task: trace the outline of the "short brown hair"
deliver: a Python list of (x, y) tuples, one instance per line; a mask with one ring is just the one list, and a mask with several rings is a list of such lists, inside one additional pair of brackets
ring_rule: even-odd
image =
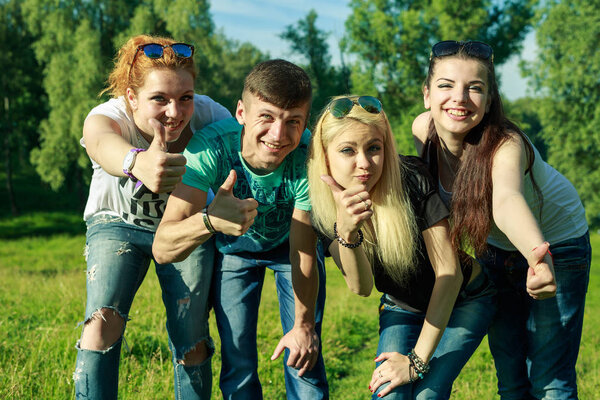
[(304, 70), (293, 63), (280, 59), (275, 59), (258, 63), (245, 78), (242, 100), (247, 93), (255, 95), (261, 100), (272, 104), (283, 109), (287, 109), (301, 106), (305, 104), (310, 105), (312, 98), (312, 88), (310, 79)]

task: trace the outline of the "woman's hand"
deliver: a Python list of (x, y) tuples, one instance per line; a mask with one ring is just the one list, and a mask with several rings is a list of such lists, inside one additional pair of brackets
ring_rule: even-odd
[(337, 213), (337, 230), (340, 237), (348, 242), (354, 242), (358, 231), (364, 222), (370, 218), (373, 214), (372, 208), (372, 202), (369, 195), (364, 186), (357, 186), (344, 189), (329, 175), (322, 175), (321, 178), (330, 188), (336, 203)]
[(384, 352), (374, 359), (375, 362), (383, 362), (374, 371), (369, 386), (369, 388), (373, 394), (383, 383), (389, 382), (389, 385), (382, 390), (377, 396), (382, 397), (386, 395), (396, 387), (409, 383), (411, 379), (410, 372), (410, 361), (407, 356), (396, 352)]
[(169, 193), (173, 191), (178, 183), (182, 181), (182, 177), (185, 172), (186, 158), (181, 154), (173, 154), (167, 152), (167, 146), (165, 128), (158, 120), (152, 118), (148, 121), (154, 132), (153, 139), (148, 150), (139, 154), (138, 155), (132, 171), (135, 177), (139, 179), (149, 190), (155, 193)]
[(549, 243), (545, 242), (532, 250), (530, 254), (527, 258), (529, 266), (527, 276), (526, 285), (528, 294), (534, 299), (539, 300), (555, 297), (557, 288), (554, 274), (553, 261), (549, 248)]

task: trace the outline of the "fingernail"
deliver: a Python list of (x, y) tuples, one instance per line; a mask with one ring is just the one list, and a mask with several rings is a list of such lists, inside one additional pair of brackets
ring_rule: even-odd
[(381, 398), (381, 394), (377, 394), (378, 397)]

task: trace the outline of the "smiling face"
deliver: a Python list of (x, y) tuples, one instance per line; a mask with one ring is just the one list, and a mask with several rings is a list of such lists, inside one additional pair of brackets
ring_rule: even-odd
[(470, 130), (479, 124), (488, 110), (491, 102), (490, 90), (486, 68), (482, 63), (474, 59), (464, 59), (453, 57), (448, 57), (436, 61), (429, 87), (424, 88), (424, 103), (426, 108), (431, 109), (431, 114), (438, 134), (444, 139), (447, 135), (458, 136), (462, 139), (468, 134)]
[(384, 159), (384, 138), (377, 128), (357, 121), (333, 138), (327, 147), (326, 151), (327, 163), (330, 174), (338, 184), (345, 188), (354, 186), (363, 185), (367, 191), (371, 190), (379, 180), (383, 171)]
[(127, 99), (130, 105), (135, 123), (139, 130), (147, 141), (151, 143), (154, 132), (148, 121), (151, 118), (155, 118), (165, 126), (166, 138), (168, 142), (177, 140), (185, 126), (189, 123), (194, 111), (194, 78), (189, 72), (182, 69), (174, 70), (160, 69), (151, 71), (147, 74), (143, 85), (135, 93), (132, 88), (127, 88)]
[(242, 156), (248, 165), (258, 174), (267, 174), (278, 168), (285, 158), (289, 154), (298, 146), (306, 125), (309, 109), (309, 104), (287, 109), (283, 109), (264, 101), (252, 94), (246, 93), (243, 100), (238, 101), (236, 113), (236, 118), (240, 124), (244, 126), (242, 136)]

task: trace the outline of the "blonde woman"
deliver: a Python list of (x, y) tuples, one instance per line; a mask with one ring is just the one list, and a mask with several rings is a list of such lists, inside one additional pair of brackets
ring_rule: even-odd
[(449, 399), (453, 381), (485, 335), (494, 307), (493, 290), (477, 264), (465, 256), (461, 263), (449, 240), (448, 211), (440, 198), (424, 163), (415, 157), (397, 155), (391, 128), (379, 100), (370, 96), (344, 96), (333, 99), (320, 117), (313, 135), (308, 167), (313, 223), (351, 290), (364, 297), (371, 294), (373, 283), (382, 294), (380, 310), (380, 335), (375, 368), (369, 386), (374, 398), (399, 399)]

